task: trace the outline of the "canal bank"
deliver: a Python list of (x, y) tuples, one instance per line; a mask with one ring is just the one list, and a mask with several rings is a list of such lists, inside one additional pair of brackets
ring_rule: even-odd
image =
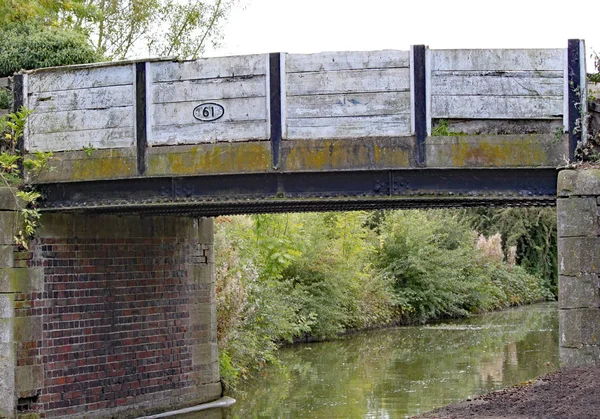
[(418, 417), (420, 418), (451, 419), (458, 418), (500, 418), (509, 419), (544, 418), (577, 419), (598, 417), (600, 410), (600, 366), (583, 366), (563, 370), (543, 376), (533, 381), (477, 397), (472, 400), (448, 406)]

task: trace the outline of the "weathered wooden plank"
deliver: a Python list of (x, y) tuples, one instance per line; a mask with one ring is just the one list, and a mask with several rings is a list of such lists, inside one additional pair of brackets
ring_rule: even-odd
[(156, 82), (192, 80), (239, 76), (265, 75), (267, 68), (267, 55), (263, 54), (252, 55), (223, 57), (204, 58), (193, 61), (177, 62), (160, 62), (151, 64), (151, 82)]
[(408, 91), (410, 86), (410, 76), (408, 68), (393, 68), (395, 69), (348, 70), (329, 72), (320, 72), (298, 73), (287, 74), (286, 81), (287, 96), (323, 94), (357, 92)]
[(558, 117), (562, 118), (563, 106), (562, 97), (550, 96), (522, 97), (474, 96), (433, 96), (432, 101), (432, 118), (439, 118), (510, 119), (524, 119), (528, 118), (539, 119), (550, 119)]
[(155, 126), (152, 130), (152, 136), (148, 141), (150, 146), (185, 144), (195, 144), (210, 143), (222, 141), (264, 140), (268, 139), (268, 127), (265, 121), (238, 121), (214, 125), (216, 124), (187, 124), (164, 126)]
[(287, 54), (286, 59), (286, 72), (290, 73), (301, 72), (335, 71), (342, 70), (369, 69), (396, 68), (409, 67), (409, 51), (387, 50), (379, 51), (358, 51), (336, 52), (327, 52), (312, 54)]
[(444, 70), (456, 70), (469, 71), (478, 70), (483, 71), (487, 70), (498, 71), (562, 71), (564, 67), (563, 59), (564, 55), (563, 49), (453, 49), (449, 50), (431, 50), (431, 62), (433, 71)]
[(255, 76), (209, 79), (176, 82), (158, 83), (152, 85), (152, 103), (180, 102), (191, 101), (201, 101), (250, 97), (266, 97), (266, 77), (263, 75)]
[(133, 127), (127, 128), (117, 128), (103, 129), (80, 131), (49, 133), (29, 135), (26, 140), (26, 149), (31, 152), (36, 151), (59, 151), (80, 150), (86, 147), (90, 146), (96, 149), (101, 149), (131, 147), (134, 145), (134, 138)]
[(29, 93), (52, 92), (63, 90), (82, 89), (122, 85), (133, 85), (134, 73), (132, 65), (114, 65), (116, 66), (75, 70), (57, 70), (54, 72), (42, 72), (29, 74), (29, 84), (28, 89)]
[(410, 135), (410, 114), (401, 114), (390, 116), (375, 116), (328, 118), (287, 118), (288, 139), (321, 139), (396, 136), (405, 136)]
[(475, 72), (433, 72), (431, 79), (431, 94), (435, 96), (444, 95), (452, 95), (456, 96), (469, 95), (525, 96), (563, 96), (564, 84), (562, 73), (557, 77), (540, 77), (531, 72)]
[(410, 113), (410, 92), (381, 92), (379, 93), (357, 93), (322, 95), (300, 96), (295, 96), (289, 97), (287, 103), (288, 117), (293, 118), (353, 116), (390, 115), (404, 113)]
[(198, 120), (194, 118), (193, 113), (194, 108), (200, 103), (196, 102), (184, 102), (157, 104), (153, 105), (152, 110), (152, 116), (153, 126), (164, 126), (184, 124), (191, 124), (204, 125), (208, 124), (212, 126), (235, 121), (249, 121), (262, 120), (266, 125), (267, 114), (265, 98), (235, 98), (215, 101), (224, 107), (225, 111), (223, 116), (216, 121), (204, 122)]
[(38, 113), (33, 113), (29, 119), (29, 131), (30, 135), (36, 134), (100, 129), (133, 127), (134, 121), (133, 106), (104, 109), (92, 109), (69, 111)]
[(71, 90), (54, 92), (36, 93), (32, 94), (29, 98), (29, 106), (35, 113), (67, 111), (67, 110), (90, 109), (107, 108), (133, 105), (133, 91), (131, 85), (123, 85), (121, 86), (112, 86), (84, 89)]

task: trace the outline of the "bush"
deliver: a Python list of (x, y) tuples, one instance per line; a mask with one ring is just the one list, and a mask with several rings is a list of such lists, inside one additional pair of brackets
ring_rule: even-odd
[(23, 69), (27, 70), (46, 67), (88, 63), (100, 61), (103, 59), (92, 47), (86, 37), (79, 33), (64, 29), (48, 28), (33, 24), (15, 23), (0, 29), (0, 77), (8, 76)]

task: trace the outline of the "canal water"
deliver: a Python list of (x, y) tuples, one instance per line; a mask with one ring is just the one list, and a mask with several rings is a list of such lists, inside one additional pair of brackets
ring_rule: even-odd
[(230, 419), (269, 418), (317, 418), (321, 419), (378, 418), (403, 418), (418, 414), (480, 394), (527, 381), (559, 368), (557, 305), (548, 303), (491, 313), (466, 319), (415, 327), (403, 327), (364, 332), (328, 342), (295, 345), (280, 349), (281, 366), (267, 369), (261, 376), (244, 383), (239, 394), (234, 395), (238, 402), (224, 414)]

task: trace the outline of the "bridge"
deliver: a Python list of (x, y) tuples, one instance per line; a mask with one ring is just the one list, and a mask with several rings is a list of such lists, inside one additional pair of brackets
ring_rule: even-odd
[(337, 52), (310, 54), (268, 54), (181, 61), (166, 59), (105, 63), (25, 71), (13, 77), (14, 106), (32, 109), (18, 147), (23, 153), (53, 152), (52, 170), (41, 174), (35, 182), (42, 195), (43, 226), (28, 250), (14, 248), (13, 235), (19, 229), (18, 206), (6, 189), (0, 190), (0, 391), (0, 417), (127, 417), (213, 401), (221, 395), (217, 355), (212, 219), (203, 217), (237, 213), (494, 205), (553, 205), (558, 201), (561, 271), (561, 351), (574, 363), (599, 356), (597, 323), (600, 299), (593, 283), (600, 246), (596, 214), (600, 187), (592, 175), (567, 170), (560, 173), (556, 168), (572, 161), (578, 142), (586, 139), (586, 82), (584, 41), (570, 40), (566, 48), (550, 49), (437, 50), (418, 45), (407, 51)]
[(408, 51), (340, 52), (312, 54), (268, 54), (183, 61), (161, 60), (97, 64), (35, 70), (15, 76), (15, 105), (31, 109), (22, 148), (28, 152), (53, 151), (56, 170), (41, 177), (45, 209), (158, 213), (176, 212), (203, 215), (300, 210), (473, 205), (488, 203), (523, 205), (552, 205), (556, 196), (556, 167), (568, 162), (581, 135), (577, 130), (585, 76), (580, 42), (574, 40), (567, 49), (491, 50), (437, 50), (415, 45)]

